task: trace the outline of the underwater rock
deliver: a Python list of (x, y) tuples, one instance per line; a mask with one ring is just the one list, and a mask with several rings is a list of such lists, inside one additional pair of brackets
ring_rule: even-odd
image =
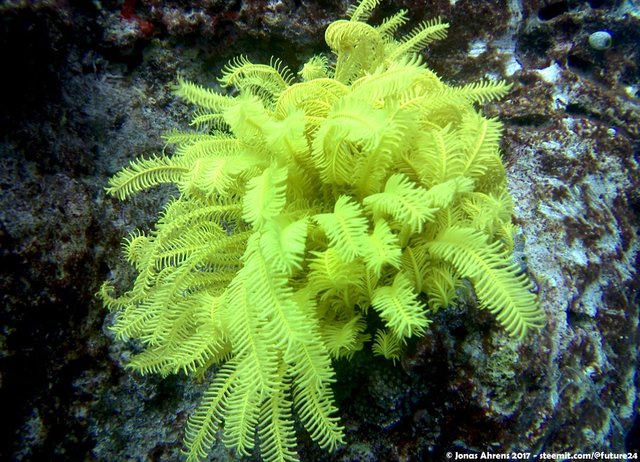
[[(447, 83), (462, 84), (483, 78), (509, 78), (515, 85), (509, 97), (484, 109), (505, 123), (503, 151), (522, 233), (518, 255), (534, 279), (549, 322), (518, 345), (508, 339), (491, 316), (468, 301), (433, 315), (432, 330), (412, 345), (398, 366), (357, 356), (354, 368), (338, 368), (336, 391), (349, 444), (332, 454), (323, 453), (309, 440), (300, 439), (302, 460), (442, 460), (447, 451), (471, 452), (548, 451), (640, 451), (637, 420), (638, 310), (637, 292), (640, 116), (639, 20), (631, 2), (597, 1), (469, 2), (442, 0), (432, 2), (408, 1), (380, 5), (385, 13), (401, 6), (426, 19), (440, 15), (452, 25), (447, 38), (431, 46), (426, 61)], [(5, 419), (11, 429), (0, 445), (0, 459), (46, 460), (178, 460), (184, 423), (202, 394), (202, 385), (178, 376), (164, 381), (128, 375), (120, 367), (135, 346), (115, 346), (103, 333), (104, 308), (92, 297), (110, 269), (123, 285), (134, 277), (117, 258), (120, 237), (136, 223), (150, 222), (172, 191), (163, 188), (133, 204), (117, 204), (103, 197), (107, 178), (129, 159), (162, 150), (157, 141), (164, 130), (184, 126), (189, 110), (170, 95), (170, 86), (178, 72), (208, 85), (230, 57), (251, 50), (253, 62), (267, 61), (272, 53), (294, 67), (323, 46), (322, 33), (328, 21), (344, 15), (344, 2), (239, 1), (163, 2), (134, 1), (134, 16), (154, 26), (150, 34), (122, 15), (122, 4), (93, 2), (71, 7), (70, 2), (10, 2), (2, 5), (0, 43), (15, 59), (10, 98), (0, 111), (2, 293), (4, 305), (0, 338), (2, 401), (10, 404)], [(589, 35), (605, 30), (615, 37), (615, 47), (595, 51)], [(235, 460), (220, 446), (213, 455), (219, 460)]]

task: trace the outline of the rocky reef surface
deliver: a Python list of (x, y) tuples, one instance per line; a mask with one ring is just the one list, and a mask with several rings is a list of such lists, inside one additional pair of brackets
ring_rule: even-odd
[[(380, 18), (402, 6), (417, 20), (440, 16), (451, 24), (448, 38), (431, 45), (426, 62), (448, 82), (462, 84), (484, 78), (505, 78), (515, 85), (507, 98), (484, 108), (505, 123), (503, 150), (521, 233), (517, 255), (534, 279), (549, 322), (518, 345), (505, 336), (490, 315), (475, 308), (472, 297), (436, 315), (427, 336), (414, 342), (398, 366), (358, 354), (350, 364), (337, 363), (336, 393), (349, 444), (328, 455), (301, 436), (302, 460), (343, 461), (389, 461), (444, 460), (447, 452), (466, 453), (640, 451), (640, 423), (638, 419), (638, 246), (640, 115), (640, 9), (630, 0), (393, 1), (381, 3)], [(295, 70), (312, 54), (325, 50), (322, 33), (329, 22), (344, 15), (347, 2), (330, 0), (79, 1), (7, 1), (0, 5), (0, 41), (8, 82), (0, 112), (0, 295), (0, 396), (9, 430), (0, 441), (0, 460), (49, 461), (178, 461), (184, 424), (206, 384), (181, 375), (164, 379), (131, 375), (122, 367), (137, 346), (113, 342), (107, 327), (111, 318), (94, 296), (102, 280), (110, 276), (124, 280), (134, 277), (118, 253), (122, 236), (136, 227), (148, 228), (172, 189), (162, 187), (122, 204), (104, 195), (105, 180), (136, 156), (161, 151), (161, 134), (168, 129), (186, 126), (190, 109), (171, 96), (171, 84), (179, 73), (204, 85), (213, 85), (222, 65), (242, 52), (258, 63), (276, 55)], [(236, 460), (222, 445), (212, 451), (212, 460)]]

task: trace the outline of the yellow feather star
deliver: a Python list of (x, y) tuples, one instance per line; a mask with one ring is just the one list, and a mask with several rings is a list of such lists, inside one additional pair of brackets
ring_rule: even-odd
[(519, 338), (545, 322), (528, 278), (511, 261), (511, 202), (498, 149), (501, 124), (480, 114), (473, 105), (504, 96), (510, 87), (503, 82), (484, 82), (457, 87), (447, 85), (423, 64), (417, 52), (430, 41), (443, 38), (449, 26), (438, 19), (423, 23), (402, 39), (394, 39), (393, 33), (409, 19), (402, 10), (375, 27), (365, 22), (380, 0), (363, 0), (349, 10), (350, 19), (332, 22), (324, 35), (336, 59), (315, 56), (301, 69), (301, 82), (278, 60), (258, 65), (241, 56), (224, 67), (221, 84), (237, 88), (238, 97), (227, 96), (178, 78), (174, 94), (197, 106), (192, 124), (207, 132), (170, 131), (164, 138), (172, 154), (134, 161), (112, 178), (106, 191), (120, 200), (161, 183), (176, 183), (180, 196), (167, 204), (152, 233), (135, 232), (124, 242), (124, 254), (139, 274), (130, 291), (116, 297), (106, 282), (99, 293), (108, 307), (116, 312), (113, 328), (118, 338), (137, 338), (145, 349), (128, 366), (142, 373), (196, 373), (215, 365), (217, 374), (185, 429), (186, 460), (193, 462), (204, 459), (222, 427), (224, 444), (247, 456), (257, 444), (265, 462), (298, 461), (294, 413), (313, 440), (328, 451), (345, 442), (330, 384), (335, 380), (332, 357), (348, 358), (373, 336), (365, 320), (377, 315), (384, 326), (373, 341), (373, 352), (395, 361), (406, 338), (422, 335), (428, 327), (427, 307), (443, 308), (454, 295), (458, 280), (467, 279), (474, 287), (481, 306), (491, 311), (509, 334)]

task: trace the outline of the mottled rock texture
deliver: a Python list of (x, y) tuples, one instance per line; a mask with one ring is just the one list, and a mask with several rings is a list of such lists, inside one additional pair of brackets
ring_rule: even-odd
[[(509, 79), (515, 86), (507, 98), (484, 109), (505, 122), (504, 152), (522, 234), (518, 255), (536, 282), (549, 323), (518, 345), (508, 339), (489, 314), (477, 310), (471, 298), (437, 314), (428, 335), (412, 343), (397, 367), (361, 354), (350, 364), (339, 363), (336, 390), (349, 443), (334, 454), (324, 454), (303, 435), (300, 440), (303, 460), (348, 461), (443, 460), (445, 452), (640, 451), (637, 420), (638, 304), (636, 275), (638, 242), (640, 114), (640, 18), (633, 1), (487, 1), (384, 1), (373, 21), (400, 7), (410, 8), (412, 18), (427, 19), (440, 15), (451, 24), (448, 38), (431, 46), (427, 61), (447, 82), (466, 83), (484, 77)], [(166, 379), (132, 376), (122, 367), (136, 346), (114, 343), (106, 328), (111, 318), (93, 296), (106, 276), (126, 284), (133, 276), (119, 255), (120, 238), (136, 226), (149, 227), (171, 189), (159, 189), (122, 204), (104, 196), (107, 178), (134, 157), (160, 151), (163, 130), (186, 126), (188, 108), (171, 97), (170, 85), (178, 73), (208, 86), (228, 59), (242, 52), (258, 62), (277, 55), (295, 69), (313, 53), (324, 50), (323, 30), (331, 20), (343, 16), (347, 2), (293, 0), (64, 2), (53, 1), (7, 1), (0, 6), (0, 46), (8, 80), (0, 110), (0, 284), (3, 306), (0, 316), (0, 397), (7, 431), (0, 440), (0, 460), (97, 461), (178, 461), (184, 423), (205, 385), (181, 376)], [(612, 47), (599, 51), (589, 45), (589, 36), (598, 30), (611, 33)], [(213, 451), (213, 460), (235, 459), (221, 446)]]

